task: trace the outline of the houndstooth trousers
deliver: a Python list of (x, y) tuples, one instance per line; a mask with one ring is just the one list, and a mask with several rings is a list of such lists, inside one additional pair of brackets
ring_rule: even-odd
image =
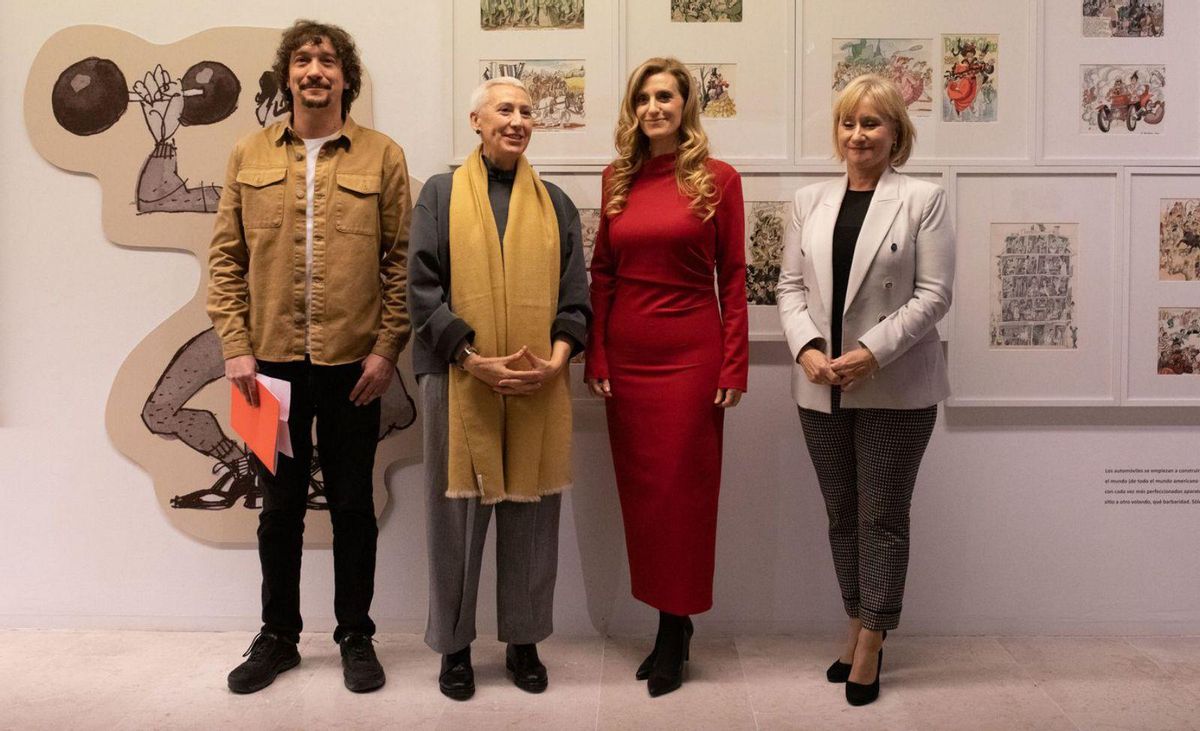
[(909, 553), (909, 517), (911, 501), (919, 466), (936, 421), (937, 405), (918, 409), (840, 409), (840, 388), (833, 387), (831, 414), (799, 408), (801, 426), (828, 513), (830, 542), (837, 577), (847, 615), (859, 618), (865, 628), (872, 630), (895, 629), (899, 624)]

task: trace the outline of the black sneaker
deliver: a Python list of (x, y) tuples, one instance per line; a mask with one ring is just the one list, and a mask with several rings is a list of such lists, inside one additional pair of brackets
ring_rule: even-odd
[(301, 662), (296, 643), (272, 633), (262, 632), (253, 640), (251, 645), (243, 656), (249, 658), (228, 674), (227, 683), (232, 692), (243, 694), (256, 692), (271, 684), (278, 674), (296, 666)]
[(345, 686), (353, 692), (362, 693), (375, 690), (385, 685), (385, 675), (374, 650), (372, 637), (359, 633), (349, 633), (340, 640), (340, 648)]

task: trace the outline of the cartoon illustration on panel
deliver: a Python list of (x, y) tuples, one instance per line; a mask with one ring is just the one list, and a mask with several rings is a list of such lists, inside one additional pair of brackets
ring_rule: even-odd
[(1081, 103), (1080, 132), (1123, 132), (1143, 134), (1157, 134), (1165, 115), (1165, 65), (1082, 65), (1081, 70)]
[(998, 105), (997, 80), (998, 35), (942, 35), (943, 69), (942, 120), (948, 122), (996, 122)]
[(480, 0), (481, 29), (486, 30), (529, 29), (576, 29), (584, 27), (585, 0)]
[(1200, 374), (1200, 308), (1159, 308), (1158, 319), (1157, 357), (1158, 364), (1157, 371), (1160, 375), (1193, 375)]
[(714, 118), (731, 118), (738, 115), (734, 98), (734, 85), (736, 81), (736, 64), (702, 64), (688, 63), (687, 67), (691, 72), (699, 92), (700, 111), (701, 117)]
[(743, 0), (670, 0), (670, 13), (672, 22), (696, 22), (700, 23), (717, 22), (742, 22), (743, 16)]
[(176, 132), (180, 126), (215, 124), (229, 116), (236, 108), (242, 84), (226, 65), (216, 61), (202, 61), (191, 66), (181, 78), (174, 78), (159, 64), (129, 87), (120, 68), (109, 58), (88, 57), (72, 64), (62, 71), (50, 92), (54, 117), (63, 128), (75, 135), (88, 136), (104, 132), (122, 117), (129, 102), (137, 102), (155, 144), (138, 175), (136, 205), (139, 213), (164, 212), (215, 212), (220, 194), (220, 186), (202, 183), (192, 186), (178, 174)]
[(583, 60), (485, 60), (480, 62), (480, 79), (484, 80), (504, 76), (518, 78), (525, 84), (530, 93), (534, 107), (534, 125), (535, 129), (558, 130), (580, 129), (586, 126), (585, 87), (585, 68)]
[(1200, 280), (1200, 199), (1162, 199), (1160, 205), (1159, 278), (1163, 280), (1180, 280), (1195, 281)]
[(995, 348), (1078, 349), (1078, 329), (1075, 323), (1074, 302), (1078, 223), (993, 223), (991, 227), (991, 249), (993, 265), (991, 280), (992, 301), (990, 331), (990, 345)]
[(893, 81), (899, 88), (909, 113), (914, 116), (928, 116), (932, 109), (932, 71), (930, 49), (933, 41), (926, 39), (872, 39), (833, 39), (833, 75), (832, 88), (835, 96), (854, 78), (869, 73), (881, 75)]
[(1164, 0), (1082, 0), (1082, 34), (1086, 37), (1161, 37), (1164, 33)]
[(579, 212), (581, 228), (581, 238), (585, 255), (585, 266), (590, 271), (594, 247), (600, 224), (601, 212), (599, 208), (579, 208)]
[[(226, 161), (238, 137), (288, 117), (288, 107), (269, 68), (280, 31), (262, 28), (216, 28), (168, 45), (155, 45), (127, 32), (104, 26), (77, 26), (61, 30), (44, 43), (31, 69), (25, 91), (25, 122), (31, 141), (42, 156), (62, 169), (92, 174), (100, 184), (103, 229), (108, 239), (125, 247), (184, 250), (205, 262)], [(172, 523), (195, 537), (217, 542), (245, 543), (253, 538), (261, 497), (246, 449), (228, 425), (230, 390), (224, 379), (224, 359), (204, 306), (206, 284), (201, 276), (191, 300), (143, 338), (118, 369), (108, 400), (105, 424), (115, 447), (150, 473), (157, 500)], [(397, 368), (399, 376), (384, 397), (375, 475), (375, 506), (382, 513), (389, 499), (382, 477), (391, 465), (420, 454), (420, 437), (414, 402), (407, 389), (413, 378), (406, 354)], [(315, 509), (326, 506), (318, 458), (314, 458), (307, 503)], [(372, 92), (367, 75), (353, 113), (359, 123), (371, 124)], [(319, 542), (329, 540), (328, 522), (313, 521), (308, 533)], [(151, 68), (130, 86), (126, 72)], [(141, 108), (140, 120), (124, 114), (133, 103)], [(173, 69), (186, 69), (182, 76), (174, 77)]]
[(780, 274), (784, 232), (790, 215), (790, 203), (780, 201), (747, 201), (745, 226), (746, 238), (746, 256), (747, 270), (746, 274), (747, 300), (749, 305), (776, 305), (775, 289)]

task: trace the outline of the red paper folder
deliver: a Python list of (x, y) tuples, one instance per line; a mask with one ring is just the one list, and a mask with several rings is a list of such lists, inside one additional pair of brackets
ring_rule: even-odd
[(256, 408), (251, 406), (236, 386), (231, 386), (231, 423), (233, 428), (272, 474), (275, 474), (277, 455), (278, 434), (281, 424), (280, 419), (280, 403), (271, 391), (261, 384), (256, 384), (259, 404)]

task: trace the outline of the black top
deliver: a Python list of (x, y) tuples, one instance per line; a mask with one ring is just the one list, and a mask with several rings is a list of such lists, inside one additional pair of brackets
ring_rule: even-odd
[(849, 276), (853, 260), (856, 243), (872, 198), (874, 190), (856, 191), (847, 189), (834, 226), (832, 254), (832, 271), (833, 277), (832, 310), (830, 314), (831, 340), (831, 353), (834, 358), (842, 354), (842, 323)]
[[(449, 210), (453, 178), (451, 172), (432, 176), (424, 186), (413, 210), (409, 249), (408, 305), (414, 330), (413, 349), (414, 374), (445, 373), (463, 339), (473, 339), (474, 330), (453, 312), (450, 296)], [(557, 315), (552, 326), (551, 339), (566, 338), (572, 343), (572, 355), (582, 350), (591, 318), (589, 294), (578, 211), (570, 199), (554, 184), (543, 181), (558, 219), (560, 240), (560, 276)], [(488, 195), (502, 246), (506, 228), (515, 171), (498, 170), (485, 158), (488, 175)]]

